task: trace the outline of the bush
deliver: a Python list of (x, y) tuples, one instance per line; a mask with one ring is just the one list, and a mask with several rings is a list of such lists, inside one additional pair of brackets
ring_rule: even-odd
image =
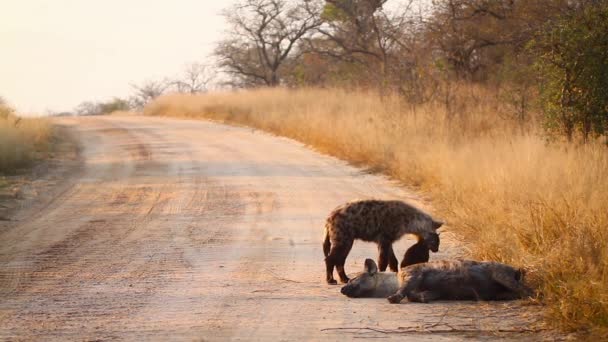
[(50, 125), (46, 119), (38, 118), (21, 118), (13, 114), (13, 111), (5, 105), (0, 105), (0, 174), (8, 174), (15, 173), (18, 169), (29, 165), (41, 156), (39, 155), (48, 150), (51, 133)]

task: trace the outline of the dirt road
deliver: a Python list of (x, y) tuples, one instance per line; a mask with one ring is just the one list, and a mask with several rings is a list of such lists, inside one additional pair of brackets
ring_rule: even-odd
[[(82, 165), (68, 178), (61, 181), (54, 194), (18, 212), (13, 221), (0, 226), (0, 340), (226, 340), (341, 340), (362, 337), (419, 340), (451, 340), (470, 337), (495, 339), (497, 331), (533, 329), (537, 308), (516, 303), (449, 303), (389, 305), (384, 299), (349, 299), (341, 295), (338, 286), (325, 285), (321, 240), (324, 217), (337, 205), (356, 198), (397, 198), (425, 207), (415, 196), (383, 177), (371, 175), (335, 159), (314, 152), (298, 143), (247, 129), (197, 121), (136, 117), (102, 117), (59, 120), (74, 132), (82, 147)], [(366, 257), (376, 257), (376, 245), (357, 242), (347, 262), (347, 273), (359, 272)], [(432, 258), (453, 257), (459, 249), (444, 233), (440, 252)], [(503, 331), (499, 337), (521, 340), (538, 336)], [(401, 254), (414, 240), (406, 237), (394, 249)], [(364, 328), (339, 331), (334, 328)]]

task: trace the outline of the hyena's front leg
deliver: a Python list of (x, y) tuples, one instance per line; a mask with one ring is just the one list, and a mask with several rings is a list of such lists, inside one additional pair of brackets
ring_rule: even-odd
[(394, 272), (398, 272), (398, 261), (396, 257), (391, 243), (389, 253), (389, 264), (390, 270)]
[(391, 264), (391, 270), (393, 270), (393, 263), (392, 259), (394, 259), (395, 268), (394, 271), (398, 270), (397, 269), (397, 260), (392, 249), (392, 243), (382, 241), (378, 243), (378, 267), (381, 272), (385, 272), (390, 262)]
[(333, 278), (333, 272), (335, 264), (333, 261), (333, 257), (331, 259), (329, 255), (325, 258), (326, 268), (326, 280), (328, 284), (332, 285), (336, 285), (337, 281)]
[(401, 287), (396, 293), (388, 297), (387, 300), (390, 302), (388, 303), (396, 304), (400, 303), (404, 297), (405, 298), (407, 295), (405, 289), (405, 287)]
[(399, 274), (398, 277), (402, 277), (401, 286), (397, 292), (386, 299), (393, 304), (397, 304), (401, 302), (403, 298), (408, 297), (411, 293), (416, 292), (422, 283), (423, 279), (423, 275), (418, 273), (410, 273), (406, 271), (402, 270), (403, 274)]

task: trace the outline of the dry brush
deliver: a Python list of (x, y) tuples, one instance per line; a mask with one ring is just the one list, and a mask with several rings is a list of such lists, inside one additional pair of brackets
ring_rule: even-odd
[(51, 127), (47, 120), (42, 118), (21, 118), (12, 114), (8, 108), (0, 106), (0, 174), (9, 174), (14, 173), (19, 169), (31, 165), (31, 163), (40, 158), (42, 154), (48, 151), (51, 138)]

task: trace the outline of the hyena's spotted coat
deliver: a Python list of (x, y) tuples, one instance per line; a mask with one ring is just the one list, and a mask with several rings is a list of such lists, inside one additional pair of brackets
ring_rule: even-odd
[(499, 262), (464, 260), (442, 260), (412, 265), (402, 269), (398, 275), (400, 287), (396, 293), (388, 298), (390, 303), (399, 303), (404, 297), (414, 302), (427, 302), (440, 299), (451, 300), (510, 300), (522, 298), (531, 294), (531, 290), (524, 284), (524, 271)]
[(435, 220), (431, 216), (416, 208), (406, 203), (399, 201), (363, 200), (348, 203), (337, 208), (330, 214), (326, 221), (323, 248), (325, 256), (326, 270), (326, 279), (329, 284), (337, 284), (333, 276), (333, 268), (337, 268), (341, 282), (345, 283), (349, 281), (344, 269), (345, 260), (351, 249), (355, 239), (377, 243), (379, 251), (379, 269), (384, 272), (389, 264), (392, 271), (397, 272), (398, 262), (393, 251), (392, 244), (406, 234), (414, 234), (427, 241), (437, 241), (436, 245), (428, 244), (429, 249), (435, 252), (438, 250), (438, 239), (431, 237), (443, 223)]

